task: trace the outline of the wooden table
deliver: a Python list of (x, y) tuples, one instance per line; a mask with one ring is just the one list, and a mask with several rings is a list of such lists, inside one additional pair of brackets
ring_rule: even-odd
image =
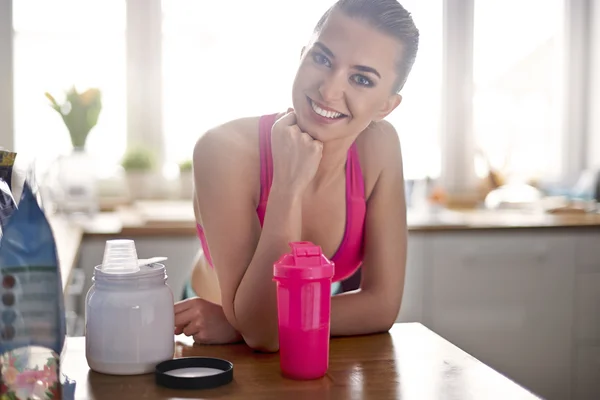
[(85, 344), (83, 338), (68, 338), (64, 372), (77, 382), (76, 399), (199, 399), (282, 399), (286, 400), (301, 399), (317, 400), (326, 399), (367, 399), (440, 400), (531, 400), (539, 398), (484, 364), (475, 359), (420, 324), (396, 324), (389, 333), (366, 336), (332, 339), (330, 350), (330, 368), (325, 378), (311, 381), (294, 381), (283, 378), (280, 372), (278, 354), (264, 354), (254, 353), (245, 345), (211, 346), (193, 345), (189, 338), (182, 336), (176, 337), (176, 357), (195, 356), (210, 356), (224, 358), (234, 363), (234, 381), (228, 385), (214, 389), (202, 391), (182, 391), (163, 388), (154, 384), (154, 374), (126, 377), (104, 375), (90, 371), (85, 360)]

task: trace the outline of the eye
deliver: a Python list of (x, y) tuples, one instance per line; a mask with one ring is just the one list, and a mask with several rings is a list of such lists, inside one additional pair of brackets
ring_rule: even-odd
[(373, 86), (373, 82), (368, 78), (363, 75), (353, 75), (351, 79), (356, 83), (359, 85), (367, 87), (371, 87)]
[(331, 64), (328, 58), (322, 54), (320, 53), (315, 52), (312, 57), (313, 57), (314, 62), (320, 65), (323, 65), (330, 68)]

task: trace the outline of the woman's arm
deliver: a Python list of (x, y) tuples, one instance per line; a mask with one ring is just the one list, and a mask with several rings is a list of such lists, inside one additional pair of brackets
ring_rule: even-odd
[(332, 297), (331, 332), (334, 336), (365, 334), (386, 331), (392, 326), (398, 316), (403, 293), (405, 274), (407, 238), (406, 207), (401, 153), (398, 135), (389, 123), (379, 123), (382, 131), (374, 132), (377, 136), (376, 153), (383, 162), (382, 170), (368, 201), (365, 228), (365, 258), (363, 263), (361, 285), (359, 290)]
[[(199, 212), (219, 281), (223, 310), (228, 321), (239, 332), (250, 347), (262, 351), (278, 351), (278, 345), (276, 290), (272, 278), (274, 262), (289, 249), (288, 242), (301, 240), (301, 197), (304, 185), (312, 179), (311, 172), (305, 169), (306, 161), (315, 161), (318, 150), (310, 137), (306, 137), (299, 131), (273, 133), (278, 139), (273, 140), (274, 176), (262, 230), (258, 219), (253, 201), (254, 181), (246, 176), (250, 171), (256, 172), (256, 165), (247, 162), (247, 151), (236, 142), (232, 127), (222, 127), (206, 134), (197, 144), (194, 153), (194, 174)], [(285, 128), (296, 121), (288, 115), (276, 123)], [(319, 152), (312, 176), (318, 166)], [(295, 141), (300, 143), (281, 142), (277, 140)], [(285, 165), (280, 165), (282, 160), (286, 161)]]

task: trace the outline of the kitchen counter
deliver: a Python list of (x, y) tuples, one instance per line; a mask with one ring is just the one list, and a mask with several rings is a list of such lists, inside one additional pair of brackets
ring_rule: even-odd
[(184, 336), (176, 336), (175, 357), (204, 356), (224, 358), (234, 363), (234, 381), (224, 387), (201, 391), (185, 391), (162, 388), (155, 384), (153, 374), (125, 377), (105, 375), (90, 371), (85, 358), (85, 338), (68, 338), (64, 370), (67, 376), (76, 381), (76, 399), (102, 400), (133, 399), (179, 399), (183, 398), (272, 399), (373, 399), (436, 400), (441, 399), (532, 400), (538, 397), (469, 355), (419, 323), (405, 324), (396, 324), (389, 333), (347, 338), (332, 338), (330, 348), (330, 366), (325, 378), (309, 381), (295, 381), (283, 378), (280, 372), (278, 354), (262, 354), (253, 352), (245, 345), (211, 346), (193, 345), (190, 339)]
[[(500, 372), (549, 399), (600, 399), (600, 384), (591, 372), (597, 367), (597, 356), (600, 352), (600, 326), (596, 311), (600, 292), (600, 216), (590, 214), (558, 214), (479, 211), (420, 213), (411, 210), (408, 214), (409, 235), (407, 269), (401, 310), (397, 322), (420, 322)], [(194, 226), (192, 206), (187, 202), (143, 202), (134, 207), (123, 207), (113, 212), (102, 213), (87, 221), (69, 221), (62, 217), (51, 218), (55, 231), (65, 287), (70, 269), (76, 267), (65, 297), (76, 316), (72, 335), (81, 335), (85, 295), (90, 286), (91, 270), (102, 258), (105, 240), (122, 237), (135, 239), (141, 257), (168, 256), (171, 269), (169, 280), (176, 296), (182, 291), (199, 246)]]
[[(63, 216), (52, 216), (50, 220), (55, 233), (63, 277), (63, 287), (68, 280), (71, 270), (76, 263), (80, 242), (85, 237), (100, 237), (104, 238), (117, 237), (151, 237), (155, 236), (186, 237), (197, 235), (192, 204), (188, 201), (144, 201), (128, 206), (122, 206), (111, 212), (103, 212), (88, 220), (70, 220)], [(551, 214), (542, 212), (492, 211), (483, 210), (461, 211), (440, 210), (436, 211), (423, 211), (409, 210), (407, 214), (408, 232), (433, 232), (520, 229), (600, 229), (600, 214), (573, 213), (569, 214)]]
[[(504, 210), (500, 211), (480, 210), (456, 211), (442, 209), (437, 211), (433, 210), (415, 210), (409, 209), (407, 213), (407, 222), (409, 231), (417, 232), (422, 231), (433, 231), (490, 229), (581, 228), (600, 228), (600, 213), (575, 213), (553, 214), (540, 211), (522, 211)], [(85, 235), (110, 235), (135, 236), (160, 235), (196, 235), (195, 221), (192, 204), (186, 201), (144, 201), (134, 205), (118, 207), (114, 212), (100, 214), (85, 230)]]

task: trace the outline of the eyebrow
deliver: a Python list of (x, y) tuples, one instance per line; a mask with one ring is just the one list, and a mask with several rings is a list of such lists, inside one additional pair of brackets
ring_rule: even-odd
[[(381, 79), (381, 76), (379, 72), (374, 68), (368, 66), (360, 65), (354, 65), (353, 68), (362, 72), (372, 73)], [(327, 56), (333, 59), (335, 59), (335, 55), (333, 53), (330, 49), (320, 42), (315, 42), (315, 46), (319, 47)]]

